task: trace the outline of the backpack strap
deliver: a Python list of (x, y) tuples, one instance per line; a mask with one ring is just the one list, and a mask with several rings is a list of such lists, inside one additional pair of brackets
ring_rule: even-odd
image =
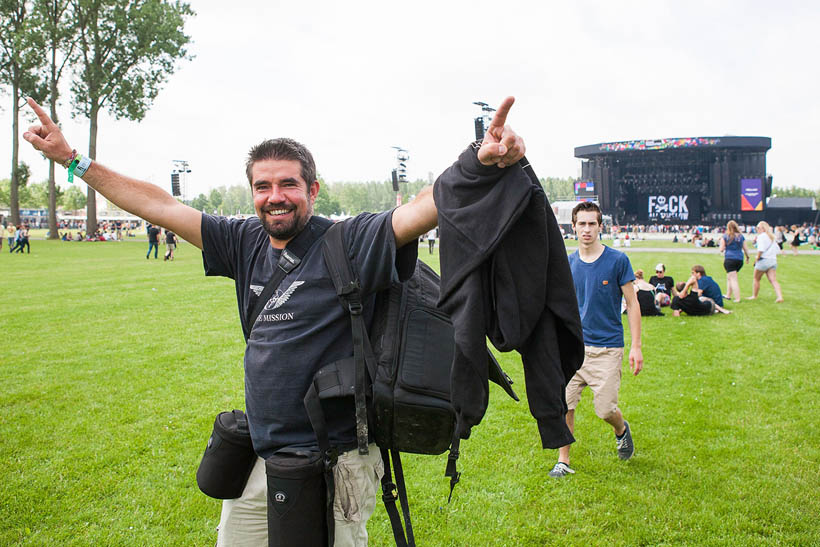
[[(402, 465), (399, 452), (394, 450), (381, 449), (381, 454), (384, 465), (384, 474), (381, 481), (383, 494), (382, 499), (389, 517), (397, 547), (416, 547), (412, 527)], [(406, 536), (396, 505), (397, 497), (400, 501), (407, 533)], [(396, 483), (392, 481), (391, 467), (395, 471)]]
[(303, 230), (287, 243), (280, 256), (279, 260), (271, 278), (260, 295), (251, 313), (247, 318), (243, 330), (247, 341), (259, 315), (275, 290), (279, 287), (285, 276), (299, 266), (306, 253), (333, 223), (328, 219), (312, 216)]
[(354, 272), (344, 241), (345, 222), (339, 222), (328, 229), (323, 240), (323, 256), (338, 296), (351, 318), (355, 368), (354, 396), (358, 450), (360, 455), (368, 455), (368, 431), (366, 397), (368, 371), (371, 379), (375, 378), (375, 364), (364, 318), (361, 286)]

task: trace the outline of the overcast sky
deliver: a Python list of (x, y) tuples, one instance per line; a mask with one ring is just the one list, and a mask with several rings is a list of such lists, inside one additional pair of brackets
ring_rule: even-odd
[[(394, 144), (409, 149), (408, 175), (412, 179), (438, 175), (473, 138), (473, 118), (480, 112), (471, 102), (481, 100), (496, 106), (507, 94), (517, 97), (508, 122), (525, 138), (528, 156), (539, 176), (578, 176), (580, 161), (572, 156), (575, 146), (630, 139), (732, 135), (772, 137), (767, 166), (776, 186), (820, 187), (813, 160), (820, 123), (819, 99), (820, 9), (815, 2), (789, 1), (591, 2), (481, 1), (251, 1), (233, 2), (191, 1), (197, 15), (186, 25), (195, 59), (182, 62), (164, 86), (147, 117), (139, 122), (100, 117), (97, 160), (119, 171), (169, 188), (172, 159), (190, 162), (189, 197), (219, 185), (245, 184), (244, 161), (248, 148), (266, 138), (290, 136), (312, 149), (320, 175), (327, 181), (386, 180), (395, 164)], [(66, 93), (59, 108), (68, 142), (83, 154), (88, 148), (88, 120), (69, 120), (69, 98)], [(0, 151), (3, 173), (11, 170), (10, 96), (2, 99)], [(31, 165), (35, 182), (47, 178), (47, 163), (21, 139), (21, 159)]]

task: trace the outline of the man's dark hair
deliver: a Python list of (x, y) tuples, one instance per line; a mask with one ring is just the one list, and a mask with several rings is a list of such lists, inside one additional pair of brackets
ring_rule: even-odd
[(598, 205), (591, 201), (582, 201), (575, 206), (572, 211), (572, 224), (575, 225), (576, 224), (577, 214), (579, 212), (593, 211), (597, 213), (597, 220), (599, 225), (602, 225), (602, 213)]
[(692, 267), (692, 271), (701, 274), (701, 276), (705, 276), (706, 274), (705, 268), (701, 265), (695, 265)]
[(308, 188), (316, 179), (316, 169), (313, 157), (309, 150), (302, 144), (290, 138), (267, 139), (249, 150), (246, 165), (246, 174), (249, 182), (252, 186), (252, 167), (255, 162), (265, 160), (289, 160), (298, 161), (301, 166), (301, 175)]

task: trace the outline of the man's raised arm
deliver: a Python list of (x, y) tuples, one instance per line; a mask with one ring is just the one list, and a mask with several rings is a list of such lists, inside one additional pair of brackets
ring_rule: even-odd
[[(188, 207), (154, 184), (134, 179), (117, 173), (94, 161), (82, 176), (83, 181), (119, 207), (152, 223), (169, 229), (196, 246), (202, 249), (201, 226), (201, 213), (195, 209)], [(72, 149), (66, 141), (59, 128), (33, 99), (29, 98), (27, 102), (39, 118), (40, 125), (31, 126), (22, 137), (48, 158), (63, 166), (72, 157)]]
[[(523, 139), (514, 132), (506, 123), (506, 118), (514, 102), (514, 97), (507, 97), (499, 107), (486, 133), (477, 154), (479, 162), (487, 166), (496, 165), (499, 169), (513, 165), (525, 155), (525, 147)], [(397, 208), (393, 213), (392, 222), (397, 248), (417, 239), (437, 225), (437, 210), (433, 197), (432, 186), (422, 190), (413, 201)]]

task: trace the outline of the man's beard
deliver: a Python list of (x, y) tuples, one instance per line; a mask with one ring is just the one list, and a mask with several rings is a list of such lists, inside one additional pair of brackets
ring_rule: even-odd
[[(295, 206), (292, 210), (294, 214), (292, 219), (286, 222), (278, 221), (274, 222), (265, 214), (262, 220), (263, 227), (268, 234), (275, 239), (282, 240), (289, 240), (297, 235), (303, 230), (313, 213), (312, 207), (309, 203), (307, 211), (303, 215), (299, 215)], [(262, 210), (263, 213), (273, 210), (285, 208), (281, 206), (270, 206)]]

